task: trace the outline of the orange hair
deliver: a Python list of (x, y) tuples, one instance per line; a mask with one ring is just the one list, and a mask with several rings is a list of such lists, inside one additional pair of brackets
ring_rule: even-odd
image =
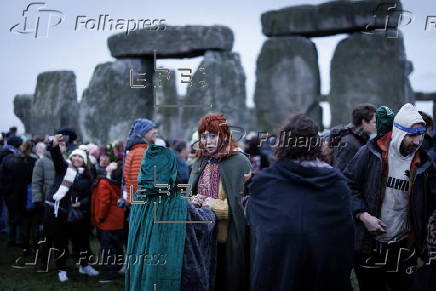
[[(201, 118), (198, 124), (198, 138), (200, 141), (201, 134), (207, 131), (212, 132), (210, 133), (218, 134), (219, 138), (218, 145), (217, 144), (218, 152), (219, 157), (227, 157), (233, 155), (237, 153), (238, 143), (231, 138), (231, 132), (224, 114), (212, 113), (206, 115)], [(199, 148), (196, 153), (196, 157), (201, 157), (205, 155), (203, 146), (199, 140)]]

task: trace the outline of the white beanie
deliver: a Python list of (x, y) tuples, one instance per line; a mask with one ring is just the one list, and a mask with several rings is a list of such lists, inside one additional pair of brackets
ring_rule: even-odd
[(73, 155), (77, 155), (83, 158), (85, 166), (87, 163), (87, 155), (85, 151), (81, 149), (76, 149), (74, 150), (73, 150), (69, 157), (70, 161)]
[(425, 122), (422, 118), (415, 106), (409, 103), (405, 103), (407, 104), (403, 105), (396, 115), (393, 122), (394, 122), (393, 129), (391, 145), (392, 145), (397, 153), (399, 153), (401, 142), (403, 141), (404, 137), (408, 133), (401, 128), (407, 129), (411, 128), (415, 124), (423, 124), (425, 127)]

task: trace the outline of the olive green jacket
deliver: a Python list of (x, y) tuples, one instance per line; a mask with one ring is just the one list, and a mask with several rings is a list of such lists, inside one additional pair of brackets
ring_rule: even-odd
[[(228, 233), (226, 245), (226, 267), (225, 265), (227, 286), (226, 290), (236, 290), (240, 291), (249, 289), (249, 275), (250, 271), (249, 267), (250, 263), (249, 236), (248, 227), (240, 201), (242, 192), (244, 187), (244, 174), (248, 173), (252, 170), (251, 165), (247, 157), (242, 152), (224, 159), (219, 162), (219, 167), (220, 177), (228, 200), (229, 208), (229, 216)], [(192, 187), (192, 194), (197, 195), (197, 186), (198, 180), (208, 161), (206, 157), (201, 157), (193, 164), (189, 182)]]

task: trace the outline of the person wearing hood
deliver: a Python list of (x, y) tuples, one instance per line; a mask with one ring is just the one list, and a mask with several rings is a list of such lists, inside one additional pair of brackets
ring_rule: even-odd
[[(155, 143), (157, 136), (157, 125), (153, 121), (146, 119), (136, 119), (132, 125), (126, 145), (126, 151), (127, 151), (124, 163), (123, 176), (124, 185), (123, 186), (123, 198), (130, 204), (130, 192), (135, 193), (137, 189), (137, 178), (140, 171), (142, 159), (147, 146)], [(132, 187), (134, 191), (130, 191)]]
[(355, 256), (354, 267), (361, 291), (372, 290), (410, 290), (416, 266), (416, 255), (426, 256), (425, 248), (426, 226), (434, 205), (436, 190), (429, 183), (436, 178), (435, 171), (426, 153), (420, 149), (425, 131), (425, 123), (415, 106), (408, 103), (401, 108), (393, 120), (393, 129), (382, 137), (373, 140), (360, 149), (348, 166), (345, 172), (350, 187), (353, 193), (352, 207), (356, 230), (355, 241)]
[(261, 171), (254, 177), (249, 189), (250, 196), (246, 202), (246, 215), (250, 225), (254, 232), (256, 242), (254, 266), (252, 273), (251, 290), (351, 290), (350, 277), (352, 267), (353, 247), (353, 221), (351, 213), (351, 193), (346, 180), (338, 169), (332, 167), (319, 159), (321, 151), (321, 139), (318, 133), (318, 128), (312, 119), (302, 114), (295, 114), (289, 118), (280, 132), (280, 136), (284, 134), (286, 142), (275, 147), (275, 155), (278, 159), (272, 166)]
[[(133, 123), (130, 130), (125, 150), (123, 170), (122, 196), (118, 202), (118, 206), (125, 206), (126, 213), (125, 214), (125, 231), (124, 242), (127, 248), (128, 233), (129, 231), (129, 219), (131, 198), (138, 188), (138, 175), (139, 175), (144, 154), (148, 146), (154, 144), (157, 138), (158, 131), (157, 126), (153, 121), (146, 119), (136, 119)], [(124, 267), (121, 272), (125, 271)]]
[[(89, 203), (93, 182), (89, 167), (87, 165), (88, 158), (86, 152), (80, 148), (73, 150), (69, 157), (68, 162), (63, 159), (59, 145), (63, 140), (64, 135), (56, 134), (47, 149), (51, 154), (55, 171), (55, 176), (53, 185), (45, 202), (44, 231), (46, 235), (51, 237), (48, 241), (54, 240), (54, 248), (58, 250), (56, 263), (59, 281), (64, 282), (68, 280), (66, 269), (66, 256), (69, 241), (71, 240), (73, 248), (73, 255), (77, 255), (85, 253), (89, 253)], [(80, 266), (78, 272), (90, 276), (95, 276), (99, 274), (89, 263), (87, 259), (79, 259)]]
[(214, 237), (215, 216), (213, 211), (208, 207), (198, 208), (189, 203), (186, 194), (177, 182), (177, 167), (176, 156), (171, 149), (157, 145), (150, 145), (145, 153), (138, 178), (138, 190), (132, 200), (128, 239), (125, 258), (126, 271), (125, 276), (125, 291), (147, 291), (157, 287), (160, 291), (187, 290), (206, 291), (213, 290), (215, 263), (216, 245)]

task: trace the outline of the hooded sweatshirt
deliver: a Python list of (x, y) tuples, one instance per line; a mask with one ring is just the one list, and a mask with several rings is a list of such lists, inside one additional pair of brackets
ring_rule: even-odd
[[(410, 185), (409, 181), (411, 177), (410, 172), (410, 166), (416, 152), (416, 150), (407, 156), (403, 156), (400, 152), (400, 146), (407, 132), (394, 125), (392, 135), (392, 139), (389, 145), (388, 156), (388, 173), (386, 181), (384, 197), (381, 209), (381, 215), (380, 219), (386, 224), (386, 232), (376, 237), (376, 239), (381, 242), (398, 241), (406, 238), (410, 229), (408, 213), (409, 213), (409, 191)], [(413, 104), (406, 103), (400, 110), (394, 119), (394, 123), (406, 128), (411, 128), (413, 124), (421, 123), (426, 124)]]

